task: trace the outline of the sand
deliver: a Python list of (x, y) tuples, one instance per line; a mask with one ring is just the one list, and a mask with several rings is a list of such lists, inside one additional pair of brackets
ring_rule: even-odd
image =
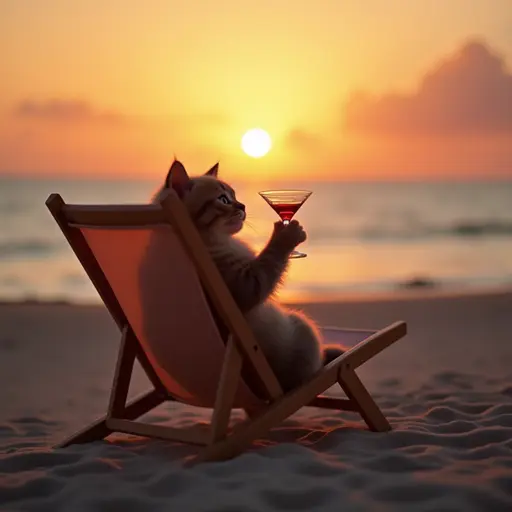
[[(53, 304), (1, 304), (0, 312), (0, 511), (78, 511), (214, 511), (232, 512), (305, 510), (312, 511), (512, 511), (512, 291), (462, 296), (420, 296), (300, 305), (321, 323), (348, 327), (379, 328), (397, 319), (407, 320), (410, 334), (363, 367), (359, 373), (392, 423), (392, 433), (369, 433), (356, 415), (310, 408), (302, 410), (235, 460), (183, 469), (182, 460), (196, 450), (192, 447), (120, 434), (109, 441), (54, 450), (52, 444), (105, 411), (119, 335), (103, 308)], [(150, 421), (183, 425), (207, 418), (202, 410), (167, 404), (146, 417)], [(144, 390), (145, 379), (138, 372), (133, 392)]]

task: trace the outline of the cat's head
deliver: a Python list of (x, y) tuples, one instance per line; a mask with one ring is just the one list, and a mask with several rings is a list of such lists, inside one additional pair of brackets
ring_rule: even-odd
[(235, 191), (226, 183), (218, 179), (218, 164), (216, 164), (202, 176), (190, 177), (182, 163), (174, 159), (161, 190), (154, 198), (156, 202), (167, 189), (172, 188), (182, 199), (192, 219), (199, 230), (206, 233), (233, 235), (241, 230), (246, 217), (245, 205), (237, 201)]

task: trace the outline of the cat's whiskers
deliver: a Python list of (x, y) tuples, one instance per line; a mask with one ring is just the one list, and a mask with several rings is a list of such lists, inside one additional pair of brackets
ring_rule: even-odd
[(247, 216), (244, 222), (244, 226), (246, 226), (250, 228), (256, 235), (260, 235), (260, 234), (256, 228), (254, 227), (250, 221), (247, 221)]

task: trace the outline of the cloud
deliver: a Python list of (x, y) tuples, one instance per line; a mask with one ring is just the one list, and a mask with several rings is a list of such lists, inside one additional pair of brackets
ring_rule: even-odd
[(285, 141), (288, 146), (293, 149), (304, 150), (310, 150), (319, 147), (320, 141), (317, 136), (301, 128), (295, 128), (290, 131), (287, 135)]
[(478, 41), (469, 41), (456, 53), (440, 63), (424, 76), (417, 91), (412, 94), (386, 94), (379, 97), (372, 97), (365, 93), (356, 93), (347, 101), (345, 113), (345, 126), (349, 131), (367, 134), (402, 135), (494, 134), (499, 133), (512, 133), (512, 76), (506, 69), (504, 59), (490, 50), (486, 44)]
[(110, 122), (115, 123), (123, 121), (123, 116), (117, 112), (109, 111), (100, 111), (93, 107), (90, 103), (80, 100), (71, 100), (53, 99), (45, 102), (40, 102), (29, 100), (25, 100), (16, 105), (13, 112), (16, 117), (22, 119), (36, 119), (52, 121), (80, 123), (87, 122)]

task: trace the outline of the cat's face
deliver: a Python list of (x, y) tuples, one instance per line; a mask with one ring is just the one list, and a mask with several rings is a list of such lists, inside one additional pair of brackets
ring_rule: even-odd
[(172, 187), (182, 199), (192, 219), (199, 230), (210, 234), (227, 235), (233, 235), (241, 230), (246, 217), (245, 205), (237, 201), (235, 191), (226, 183), (218, 179), (218, 164), (211, 168), (205, 175), (197, 177), (189, 177), (183, 165), (175, 159), (169, 171), (162, 191)]

